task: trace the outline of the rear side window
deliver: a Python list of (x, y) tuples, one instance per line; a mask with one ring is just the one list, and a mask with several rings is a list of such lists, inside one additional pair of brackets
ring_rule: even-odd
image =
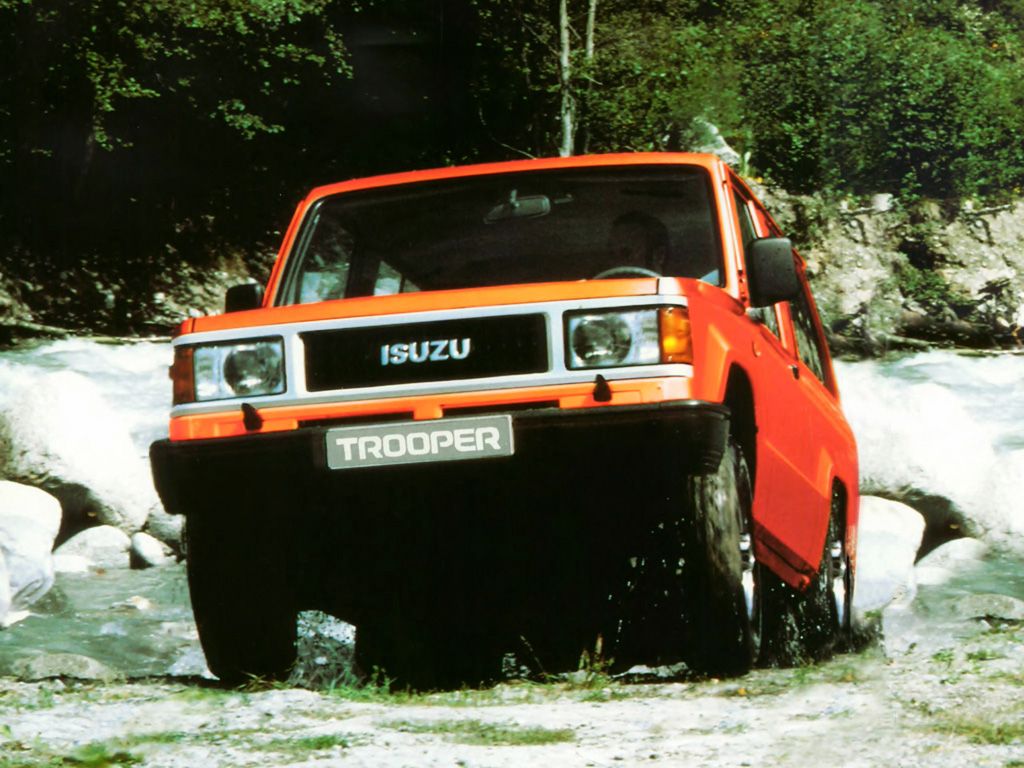
[(793, 322), (799, 357), (806, 366), (822, 383), (826, 383), (826, 373), (825, 354), (813, 320), (812, 311), (807, 297), (805, 288), (797, 299), (790, 302), (790, 310)]

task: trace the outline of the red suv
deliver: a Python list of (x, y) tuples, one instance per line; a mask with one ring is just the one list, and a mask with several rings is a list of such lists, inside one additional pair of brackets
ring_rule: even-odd
[(299, 610), (322, 609), (357, 626), (357, 663), (422, 687), (494, 679), (504, 661), (544, 672), (571, 667), (598, 643), (617, 668), (680, 662), (710, 673), (739, 673), (756, 663), (791, 663), (828, 654), (849, 627), (858, 509), (857, 449), (840, 407), (831, 361), (800, 258), (747, 186), (713, 155), (631, 154), (531, 160), (388, 175), (316, 188), (298, 207), (267, 286), (245, 285), (229, 290), (225, 315), (186, 320), (175, 337), (170, 437), (151, 448), (155, 482), (168, 511), (185, 515), (188, 570), (195, 617), (210, 669), (225, 680), (285, 674), (294, 658), (295, 620)]

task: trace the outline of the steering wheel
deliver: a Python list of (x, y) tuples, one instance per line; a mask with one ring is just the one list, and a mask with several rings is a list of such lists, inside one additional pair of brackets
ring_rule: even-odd
[(594, 275), (592, 279), (599, 279), (625, 277), (662, 277), (658, 272), (642, 267), (625, 265), (607, 269)]

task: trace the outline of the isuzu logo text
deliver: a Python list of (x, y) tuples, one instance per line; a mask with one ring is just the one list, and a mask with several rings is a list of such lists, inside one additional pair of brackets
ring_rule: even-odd
[(381, 366), (400, 365), (407, 363), (421, 363), (429, 361), (462, 360), (469, 356), (471, 348), (471, 338), (461, 339), (426, 340), (418, 342), (405, 342), (382, 345), (380, 349), (380, 360)]

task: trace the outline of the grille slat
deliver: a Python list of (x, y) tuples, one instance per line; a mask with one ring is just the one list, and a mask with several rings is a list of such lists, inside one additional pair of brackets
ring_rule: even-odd
[(471, 318), (421, 323), (316, 331), (300, 334), (305, 348), (307, 390), (315, 391), (479, 378), (544, 372), (549, 368), (546, 319), (542, 313), (499, 317)]

